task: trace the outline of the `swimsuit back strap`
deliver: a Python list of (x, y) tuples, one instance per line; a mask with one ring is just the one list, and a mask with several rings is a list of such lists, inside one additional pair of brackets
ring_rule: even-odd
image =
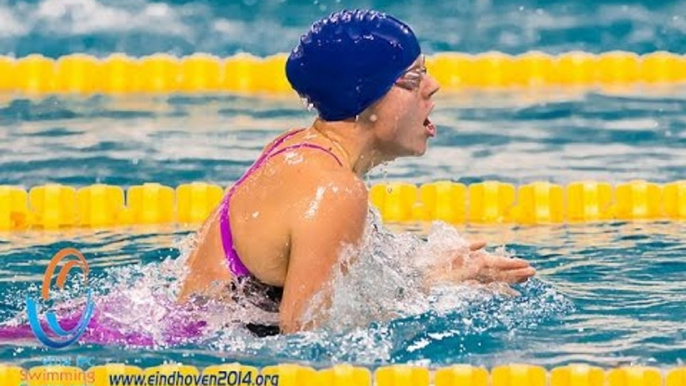
[(290, 137), (304, 130), (300, 129), (287, 133), (279, 138), (267, 149), (261, 155), (236, 183), (235, 182), (229, 191), (225, 196), (220, 205), (219, 224), (222, 244), (231, 273), (236, 277), (250, 276), (250, 272), (245, 266), (238, 255), (233, 245), (233, 241), (228, 214), (228, 207), (229, 201), (236, 187), (240, 184), (269, 157), (272, 151)]
[(251, 274), (238, 255), (234, 247), (228, 212), (228, 204), (235, 188), (260, 166), (271, 158), (287, 151), (302, 148), (309, 148), (321, 150), (332, 156), (341, 167), (343, 165), (339, 158), (330, 150), (319, 145), (308, 143), (303, 143), (287, 146), (274, 152), (272, 150), (290, 136), (298, 132), (298, 131), (287, 134), (278, 140), (267, 150), (263, 154), (243, 176), (232, 187), (222, 202), (219, 223), (223, 248), (226, 254), (226, 258), (232, 273), (235, 277), (249, 276)]
[(334, 158), (339, 165), (340, 166), (344, 166), (340, 160), (331, 150), (326, 148), (319, 145), (308, 143), (301, 143), (299, 144), (293, 145), (285, 147), (269, 155), (265, 161), (273, 156), (275, 156), (290, 150), (301, 148), (310, 148), (322, 150)]
[(230, 190), (230, 192), (251, 174), (254, 170), (258, 168), (265, 162), (268, 157), (270, 157), (273, 150), (280, 145), (289, 138), (296, 134), (301, 132), (306, 129), (298, 129), (290, 132), (282, 136), (275, 141), (273, 143), (270, 147), (265, 150), (262, 154), (253, 164), (233, 186)]

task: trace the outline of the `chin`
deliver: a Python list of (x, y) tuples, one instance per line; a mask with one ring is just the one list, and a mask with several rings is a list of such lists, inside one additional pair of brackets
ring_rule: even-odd
[(412, 155), (419, 157), (419, 156), (423, 156), (426, 152), (428, 147), (426, 143), (424, 143), (420, 148), (416, 149), (415, 150)]

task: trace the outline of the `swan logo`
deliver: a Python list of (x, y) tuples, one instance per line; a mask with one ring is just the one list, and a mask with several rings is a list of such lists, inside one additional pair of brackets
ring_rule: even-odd
[(63, 290), (69, 272), (72, 268), (79, 267), (83, 275), (84, 284), (87, 289), (87, 297), (84, 310), (76, 326), (68, 330), (64, 329), (59, 323), (56, 315), (53, 310), (46, 312), (47, 327), (54, 337), (48, 336), (39, 318), (39, 309), (37, 301), (27, 295), (27, 313), (31, 329), (40, 342), (51, 348), (62, 348), (72, 344), (84, 333), (93, 315), (94, 307), (91, 289), (88, 285), (89, 266), (82, 254), (74, 248), (65, 248), (56, 253), (50, 261), (43, 278), (41, 298), (46, 302), (50, 300), (50, 289), (55, 271), (61, 261), (67, 259), (68, 261), (62, 266), (57, 275), (56, 283), (59, 289)]

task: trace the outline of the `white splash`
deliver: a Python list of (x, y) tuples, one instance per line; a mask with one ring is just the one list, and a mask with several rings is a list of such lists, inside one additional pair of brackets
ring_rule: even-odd
[[(167, 350), (176, 343), (167, 343), (169, 335), (182, 333), (183, 326), (202, 320), (207, 324), (198, 340), (189, 341), (193, 350), (210, 351), (222, 357), (254, 357), (281, 361), (286, 355), (289, 360), (316, 361), (329, 363), (346, 362), (375, 364), (391, 362), (398, 352), (414, 352), (419, 355), (437, 341), (450, 337), (486, 333), (504, 328), (515, 331), (523, 323), (535, 323), (568, 310), (568, 302), (551, 287), (547, 288), (540, 282), (528, 285), (530, 293), (520, 298), (498, 298), (497, 294), (466, 286), (446, 286), (423, 290), (424, 270), (433, 263), (431, 257), (463, 248), (466, 242), (452, 226), (436, 223), (426, 240), (410, 232), (392, 232), (384, 227), (378, 213), (372, 207), (368, 215), (363, 244), (357, 251), (349, 247), (342, 253), (342, 262), (346, 264), (346, 272), (336, 271), (328, 289), (333, 300), (331, 309), (317, 308), (324, 292), (315, 297), (304, 319), (325, 315), (321, 328), (309, 332), (265, 338), (255, 338), (244, 327), (246, 323), (278, 325), (278, 313), (264, 311), (250, 301), (241, 303), (210, 300), (194, 309), (179, 308), (176, 300), (187, 272), (186, 262), (197, 241), (191, 235), (180, 246), (180, 258), (167, 258), (160, 262), (113, 267), (93, 280), (99, 315), (99, 324), (122, 334), (143, 334), (153, 338), (156, 349)], [(471, 347), (456, 348), (461, 352), (469, 352)], [(322, 187), (320, 197), (326, 192)], [(25, 312), (21, 320), (25, 324)]]
[(309, 219), (310, 218), (314, 217), (314, 216), (319, 208), (322, 199), (325, 192), (326, 192), (326, 188), (324, 187), (319, 187), (316, 193), (314, 198), (305, 214), (305, 217)]
[(290, 151), (285, 154), (284, 158), (287, 164), (292, 165), (298, 164), (302, 162), (304, 158), (303, 158), (302, 154), (298, 153), (294, 151)]
[[(430, 310), (430, 303), (424, 289), (424, 271), (427, 264), (429, 251), (444, 248), (453, 240), (459, 247), (467, 243), (454, 230), (451, 236), (446, 228), (436, 234), (436, 238), (447, 237), (447, 241), (438, 243), (439, 248), (435, 249), (415, 235), (407, 232), (395, 233), (383, 227), (379, 213), (374, 208), (370, 208), (362, 244), (358, 250), (349, 246), (343, 249), (340, 267), (334, 272), (334, 278), (327, 288), (314, 298), (308, 310), (303, 317), (303, 321), (324, 319), (326, 328), (338, 331), (362, 327), (376, 321), (386, 321), (407, 315), (416, 315)], [(325, 311), (323, 303), (326, 296), (331, 296), (333, 306)], [(345, 274), (341, 267), (345, 267)]]
[[(370, 208), (362, 244), (358, 249), (347, 246), (343, 251), (340, 264), (334, 271), (333, 278), (327, 287), (314, 297), (302, 320), (304, 324), (315, 319), (326, 329), (340, 333), (366, 327), (376, 322), (384, 322), (434, 312), (440, 315), (466, 309), (474, 305), (505, 294), (501, 286), (472, 286), (465, 284), (442, 283), (429, 288), (427, 277), (431, 269), (460, 254), (468, 255), (469, 243), (453, 226), (440, 222), (433, 224), (426, 241), (410, 232), (394, 232), (384, 227), (379, 214), (375, 208)], [(325, 307), (327, 297), (331, 298), (331, 308)], [(506, 251), (498, 250), (492, 253), (507, 255)]]

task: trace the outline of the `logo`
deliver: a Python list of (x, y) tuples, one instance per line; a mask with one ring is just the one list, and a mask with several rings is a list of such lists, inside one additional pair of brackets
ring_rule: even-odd
[(88, 287), (89, 266), (82, 254), (74, 248), (64, 248), (55, 254), (49, 263), (44, 275), (41, 294), (44, 301), (50, 301), (50, 288), (55, 271), (59, 263), (66, 258), (73, 257), (77, 259), (69, 259), (59, 271), (56, 282), (59, 289), (63, 290), (70, 270), (78, 266), (82, 271), (84, 283), (87, 289), (87, 297), (84, 310), (76, 326), (68, 330), (63, 329), (59, 323), (56, 314), (51, 310), (46, 313), (47, 325), (52, 335), (56, 335), (57, 339), (50, 338), (41, 324), (39, 317), (39, 310), (38, 303), (32, 298), (27, 295), (27, 311), (30, 327), (39, 341), (51, 348), (63, 348), (75, 342), (85, 331), (93, 315), (94, 307), (91, 288)]

